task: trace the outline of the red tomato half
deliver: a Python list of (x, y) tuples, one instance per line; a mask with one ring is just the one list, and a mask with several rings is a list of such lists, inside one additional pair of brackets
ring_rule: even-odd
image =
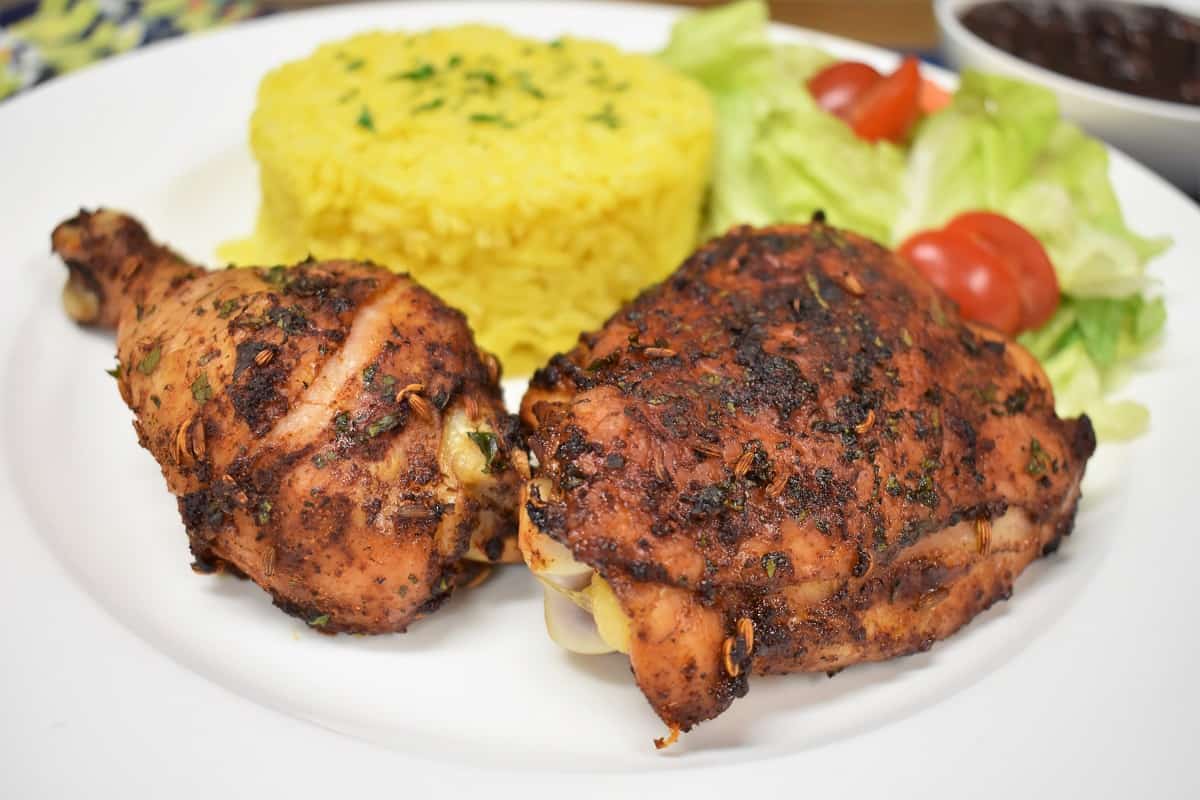
[(923, 77), (919, 93), (919, 107), (922, 114), (932, 114), (948, 106), (952, 100), (952, 94), (934, 82)]
[(918, 58), (908, 56), (897, 70), (868, 88), (850, 110), (848, 120), (857, 136), (870, 142), (884, 139), (895, 142), (901, 142), (920, 115), (919, 99), (921, 86)]
[(851, 108), (868, 89), (882, 79), (881, 74), (871, 66), (860, 62), (846, 61), (832, 64), (820, 71), (807, 81), (807, 87), (819, 106), (827, 112), (846, 119)]
[(968, 238), (981, 248), (987, 250), (995, 257), (1006, 262), (1017, 284), (1021, 300), (1021, 329), (1025, 330), (1039, 328), (1052, 317), (1059, 304), (1060, 290), (1055, 270), (1044, 248), (1038, 240), (1024, 228), (1006, 217), (993, 213), (980, 211), (961, 214), (952, 220), (943, 230)]
[(1017, 284), (1006, 263), (987, 249), (978, 245), (970, 238), (959, 233), (942, 230), (918, 233), (903, 243), (897, 252), (911, 263), (935, 286), (957, 303), (963, 316), (968, 319), (986, 324), (1010, 336), (1015, 335), (1022, 322), (1021, 296)]

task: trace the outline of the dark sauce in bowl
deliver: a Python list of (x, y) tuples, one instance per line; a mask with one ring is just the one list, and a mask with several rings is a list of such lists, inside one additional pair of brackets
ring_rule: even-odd
[(1051, 71), (1099, 86), (1139, 96), (1200, 107), (1200, 21), (1159, 6), (1106, 2), (1038, 2), (1034, 0), (1005, 0), (972, 5), (960, 18), (968, 30), (997, 48)]

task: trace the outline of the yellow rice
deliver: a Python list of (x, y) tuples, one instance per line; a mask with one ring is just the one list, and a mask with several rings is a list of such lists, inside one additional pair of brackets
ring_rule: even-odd
[(626, 54), (606, 44), (574, 39), (539, 42), (480, 25), (416, 33), (371, 33), (323, 46), (308, 58), (279, 67), (263, 79), (251, 123), (251, 145), (260, 167), (262, 202), (254, 234), (221, 248), (222, 257), (239, 264), (289, 263), (306, 258), (365, 258), (412, 275), (468, 315), (482, 346), (500, 356), (509, 375), (528, 374), (551, 354), (572, 346), (579, 332), (594, 327), (644, 286), (666, 275), (694, 247), (710, 165), (714, 122), (710, 98), (700, 86), (647, 57)]

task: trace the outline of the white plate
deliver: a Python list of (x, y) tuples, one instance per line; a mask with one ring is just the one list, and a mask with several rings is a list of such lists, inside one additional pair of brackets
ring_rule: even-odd
[[(179, 797), (383, 794), (387, 796), (597, 796), (763, 792), (816, 797), (832, 791), (932, 798), (1066, 792), (1071, 796), (1195, 795), (1200, 785), (1192, 763), (1200, 733), (1200, 637), (1194, 624), (1200, 539), (1187, 504), (1194, 495), (1198, 374), (1190, 350), (1200, 339), (1200, 212), (1182, 196), (1119, 154), (1113, 157), (1113, 178), (1135, 228), (1174, 235), (1177, 245), (1154, 267), (1166, 284), (1170, 315), (1167, 344), (1130, 389), (1153, 407), (1153, 431), (1131, 447), (1104, 447), (1094, 462), (1076, 533), (1058, 555), (1038, 562), (1020, 581), (1015, 595), (927, 654), (824, 676), (753, 680), (750, 695), (661, 755), (649, 743), (663, 732), (620, 657), (582, 658), (562, 654), (544, 635), (539, 591), (524, 570), (513, 567), (400, 636), (324, 638), (272, 608), (265, 594), (246, 581), (192, 576), (181, 523), (151, 456), (139, 448), (106, 369), (114, 348), (111, 337), (78, 331), (56, 303), (64, 269), (47, 253), (50, 228), (78, 207), (104, 204), (134, 212), (162, 239), (198, 258), (208, 258), (219, 239), (248, 229), (258, 199), (245, 137), (256, 84), (264, 71), (329, 39), (372, 27), (421, 27), (484, 18), (545, 39), (566, 32), (603, 38), (637, 50), (661, 46), (675, 11), (596, 3), (354, 6), (269, 19), (124, 56), (0, 106), (0, 437), (0, 600), (6, 631), (0, 691), (0, 797)], [(780, 29), (780, 35), (816, 39), (835, 53), (887, 64), (887, 53), (825, 37)]]

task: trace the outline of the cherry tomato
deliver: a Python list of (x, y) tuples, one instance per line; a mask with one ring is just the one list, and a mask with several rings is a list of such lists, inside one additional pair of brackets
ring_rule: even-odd
[(1022, 314), (1021, 298), (1016, 281), (1005, 262), (966, 236), (958, 233), (941, 230), (918, 233), (903, 243), (898, 252), (911, 263), (935, 286), (957, 303), (964, 317), (990, 326), (1009, 336), (1015, 335), (1020, 326)]
[(949, 105), (952, 99), (952, 94), (928, 79), (922, 78), (919, 93), (919, 109), (922, 114), (932, 114)]
[(881, 74), (871, 66), (860, 62), (846, 61), (832, 64), (814, 75), (807, 83), (807, 87), (819, 106), (828, 112), (845, 119), (856, 102), (868, 89), (882, 79)]
[(992, 212), (975, 211), (961, 214), (948, 223), (944, 230), (970, 239), (978, 246), (1007, 263), (1018, 287), (1022, 311), (1020, 327), (1025, 330), (1041, 327), (1052, 317), (1059, 304), (1060, 290), (1055, 270), (1046, 251), (1039, 241), (1024, 228), (1006, 217)]
[(848, 121), (858, 137), (871, 142), (883, 139), (895, 142), (902, 141), (920, 115), (919, 98), (921, 83), (918, 61), (915, 57), (907, 57), (896, 71), (869, 87), (859, 98), (850, 110)]

